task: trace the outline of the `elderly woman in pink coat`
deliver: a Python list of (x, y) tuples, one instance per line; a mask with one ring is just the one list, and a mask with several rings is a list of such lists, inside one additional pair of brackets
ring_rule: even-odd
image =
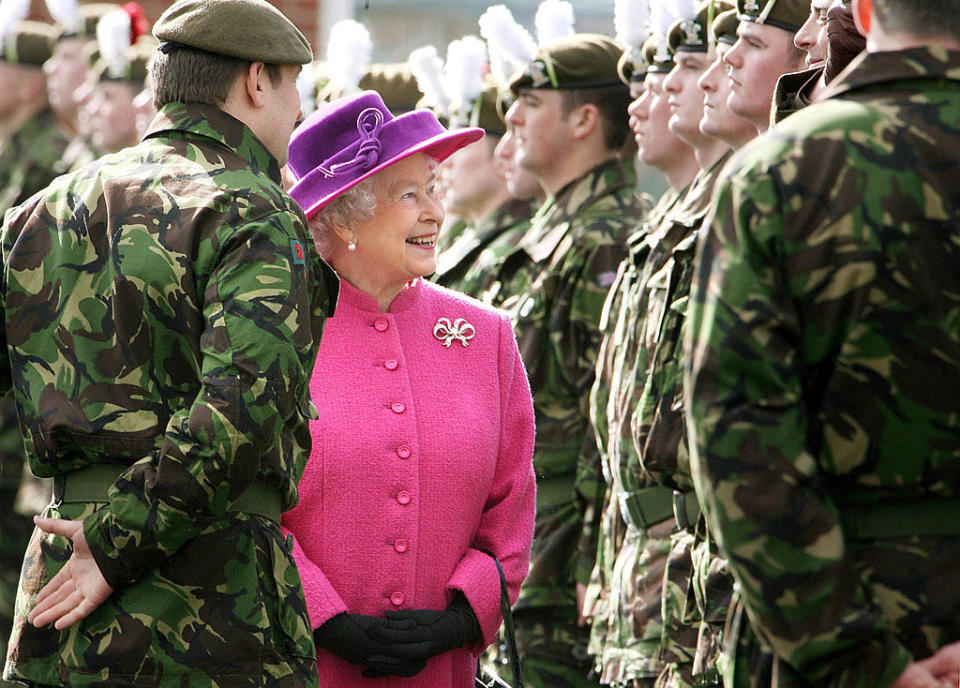
[(365, 92), (329, 104), (305, 121), (291, 139), (289, 167), (297, 180), (290, 193), (306, 211), (318, 249), (342, 277), (337, 313), (327, 321), (310, 387), (320, 418), (312, 423), (313, 449), (300, 484), (300, 503), (282, 519), (291, 537), (317, 645), (320, 686), (406, 686), (471, 688), (478, 656), (494, 638), (500, 623), (500, 580), (493, 554), (501, 562), (512, 603), (528, 568), (535, 506), (535, 481), (532, 467), (533, 413), (529, 387), (509, 320), (501, 313), (423, 279), (436, 268), (435, 245), (444, 215), (436, 190), (436, 165), (456, 150), (482, 137), (481, 129), (446, 131), (430, 111), (421, 110), (394, 117), (375, 92)]

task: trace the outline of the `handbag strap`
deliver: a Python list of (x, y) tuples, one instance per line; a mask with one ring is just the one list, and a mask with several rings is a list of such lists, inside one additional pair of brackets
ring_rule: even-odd
[(497, 568), (500, 581), (500, 588), (501, 608), (507, 651), (513, 678), (513, 688), (524, 688), (519, 656), (516, 643), (513, 616), (508, 594), (505, 576), (498, 558), (491, 552), (482, 550), (492, 558)]

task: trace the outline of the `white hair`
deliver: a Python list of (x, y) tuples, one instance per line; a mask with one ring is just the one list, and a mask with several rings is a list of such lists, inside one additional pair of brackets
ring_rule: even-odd
[(344, 192), (317, 212), (308, 222), (314, 241), (321, 256), (325, 258), (330, 256), (338, 240), (335, 233), (335, 228), (348, 229), (363, 221), (371, 219), (375, 213), (377, 205), (377, 198), (374, 192), (374, 181), (371, 176)]

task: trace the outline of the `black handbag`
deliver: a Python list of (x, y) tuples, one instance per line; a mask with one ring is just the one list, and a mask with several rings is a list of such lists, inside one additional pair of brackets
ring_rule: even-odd
[(491, 552), (484, 552), (493, 558), (499, 574), (500, 586), (501, 608), (507, 654), (512, 673), (513, 681), (512, 685), (491, 670), (479, 668), (475, 681), (475, 688), (523, 688), (523, 682), (519, 655), (517, 650), (512, 612), (508, 595), (505, 577), (499, 561)]

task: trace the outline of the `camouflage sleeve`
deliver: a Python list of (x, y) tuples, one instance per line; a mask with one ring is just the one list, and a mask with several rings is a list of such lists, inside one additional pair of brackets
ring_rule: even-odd
[(583, 507), (582, 529), (574, 565), (574, 574), (577, 582), (588, 584), (595, 561), (605, 484), (603, 478), (595, 430), (590, 422), (590, 392), (595, 378), (600, 342), (599, 320), (610, 286), (620, 263), (627, 256), (623, 247), (612, 244), (597, 246), (578, 258), (582, 261), (582, 271), (571, 283), (572, 290), (569, 296), (570, 312), (566, 332), (554, 331), (553, 342), (562, 350), (559, 359), (573, 363), (567, 369), (575, 375), (574, 386), (582, 391), (579, 397), (580, 417), (588, 420), (579, 454), (575, 479), (575, 489)]
[(202, 297), (205, 329), (201, 334), (201, 390), (188, 407), (173, 411), (160, 448), (128, 469), (109, 490), (109, 505), (85, 522), (84, 531), (101, 571), (114, 588), (124, 587), (160, 563), (225, 512), (232, 501), (257, 477), (265, 477), (265, 465), (298, 478), (303, 465), (291, 470), (290, 464), (302, 458), (309, 405), (306, 385), (311, 346), (309, 317), (314, 276), (303, 253), (296, 254), (293, 240), (305, 245), (303, 221), (291, 211), (276, 212), (238, 226), (223, 225), (219, 238), (201, 241), (199, 262), (213, 266)]
[(745, 167), (726, 172), (715, 198), (714, 217), (707, 217), (707, 230), (701, 240), (693, 284), (687, 336), (687, 414), (692, 473), (711, 528), (727, 555), (754, 629), (812, 685), (858, 687), (889, 685), (912, 659), (866, 591), (847, 553), (836, 506), (825, 490), (822, 470), (807, 440), (813, 422), (804, 398), (805, 380), (798, 350), (806, 335), (790, 288), (801, 288), (785, 279), (785, 265), (791, 261), (790, 246), (785, 245), (784, 229), (799, 219), (781, 199), (781, 179), (762, 166), (758, 169)]

